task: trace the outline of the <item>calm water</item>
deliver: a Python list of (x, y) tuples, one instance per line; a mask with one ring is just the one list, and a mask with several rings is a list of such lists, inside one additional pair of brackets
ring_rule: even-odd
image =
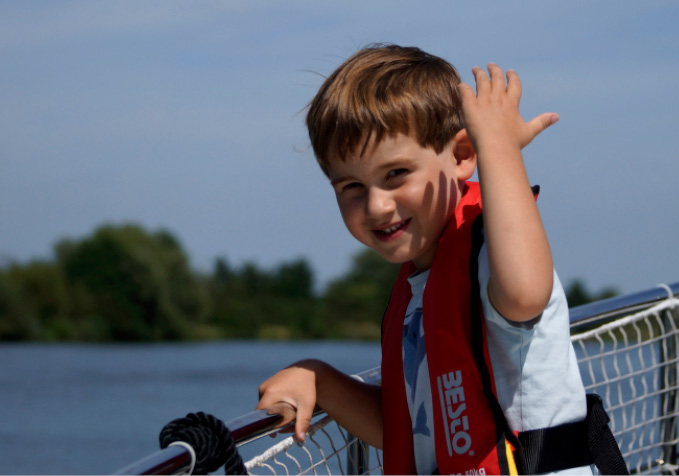
[(257, 387), (262, 380), (293, 361), (309, 357), (320, 358), (351, 374), (380, 364), (379, 343), (327, 342), (284, 343), (228, 341), (215, 343), (144, 345), (92, 345), (0, 344), (0, 446), (1, 474), (103, 474), (112, 472), (158, 449), (158, 434), (165, 424), (190, 412), (204, 411), (225, 420), (253, 410), (257, 402)]

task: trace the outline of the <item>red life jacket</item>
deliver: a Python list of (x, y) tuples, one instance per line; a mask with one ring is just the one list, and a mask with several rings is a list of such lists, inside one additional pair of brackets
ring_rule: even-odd
[[(432, 398), (436, 461), (440, 474), (518, 474), (509, 441), (519, 446), (515, 436), (509, 429), (496, 397), (494, 381), (485, 336), (483, 313), (480, 300), (478, 278), (478, 255), (483, 242), (480, 187), (478, 183), (467, 182), (461, 199), (439, 242), (423, 296), (423, 322)], [(382, 389), (384, 474), (415, 474), (412, 425), (407, 405), (402, 357), (403, 321), (412, 294), (407, 278), (416, 270), (412, 262), (401, 266), (382, 325)]]

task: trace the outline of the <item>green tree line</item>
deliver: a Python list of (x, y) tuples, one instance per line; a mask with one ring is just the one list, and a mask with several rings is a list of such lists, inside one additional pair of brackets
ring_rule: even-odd
[[(354, 255), (348, 272), (332, 282), (321, 292), (315, 292), (314, 272), (304, 258), (282, 263), (271, 269), (264, 269), (251, 261), (235, 268), (225, 257), (217, 258), (211, 273), (192, 271), (187, 256), (178, 240), (168, 231), (149, 232), (136, 224), (104, 225), (82, 240), (63, 240), (54, 245), (54, 259), (9, 264), (0, 269), (0, 341), (149, 341), (227, 339), (379, 339), (381, 320), (398, 267), (383, 260), (370, 249)], [(566, 289), (572, 306), (616, 294), (614, 289), (607, 289), (598, 294), (591, 294), (581, 281), (575, 281)]]

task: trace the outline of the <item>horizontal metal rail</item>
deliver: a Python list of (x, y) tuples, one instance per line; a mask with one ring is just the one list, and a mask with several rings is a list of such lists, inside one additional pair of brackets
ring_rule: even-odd
[[(662, 285), (639, 292), (619, 296), (575, 307), (570, 309), (571, 329), (573, 333), (614, 320), (622, 315), (643, 310), (669, 297), (679, 295), (679, 282), (666, 286)], [(191, 453), (183, 446), (171, 446), (121, 469), (114, 474), (184, 474), (192, 468)], [(281, 429), (277, 427), (283, 417), (277, 414), (270, 414), (265, 410), (258, 410), (225, 422), (237, 444), (241, 445)], [(355, 376), (368, 383), (377, 384), (381, 383), (381, 371), (379, 366), (360, 373)], [(315, 414), (323, 414), (321, 410)]]
[[(119, 475), (150, 475), (186, 474), (193, 466), (195, 456), (184, 446), (171, 446), (156, 452), (113, 473)], [(229, 430), (237, 445), (239, 446), (281, 429), (277, 428), (284, 416), (277, 414), (270, 414), (265, 410), (257, 410), (225, 422), (225, 425)], [(353, 376), (367, 383), (376, 384), (381, 383), (381, 371), (379, 366), (357, 374)], [(323, 414), (324, 412), (320, 410), (313, 415)]]
[(124, 467), (113, 473), (116, 475), (166, 475), (189, 474), (194, 463), (193, 459), (194, 455), (184, 446), (175, 445), (158, 451), (129, 465)]
[(587, 328), (601, 325), (614, 320), (623, 315), (641, 311), (648, 308), (657, 303), (666, 299), (679, 296), (679, 282), (669, 285), (661, 285), (638, 292), (613, 297), (571, 308), (570, 311), (571, 333), (576, 334)]

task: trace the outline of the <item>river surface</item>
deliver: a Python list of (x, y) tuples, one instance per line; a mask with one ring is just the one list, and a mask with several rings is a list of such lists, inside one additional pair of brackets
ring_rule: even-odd
[(158, 450), (158, 434), (165, 424), (190, 412), (204, 411), (226, 421), (253, 410), (257, 402), (257, 390), (259, 383), (286, 365), (302, 358), (319, 358), (350, 374), (380, 365), (379, 343), (333, 342), (324, 341), (298, 342), (225, 341), (209, 343), (140, 345), (124, 344), (99, 345), (81, 344), (0, 344), (0, 474), (107, 474)]
[[(227, 421), (255, 410), (258, 384), (278, 370), (295, 361), (305, 358), (319, 358), (350, 374), (380, 365), (380, 343), (322, 341), (300, 342), (223, 341), (210, 343), (154, 344), (0, 344), (0, 474), (108, 474), (159, 450), (158, 435), (165, 424), (188, 413), (202, 411)], [(653, 390), (665, 380), (656, 364), (662, 360), (658, 347), (635, 348), (613, 360), (612, 341), (587, 343), (585, 354), (604, 358), (580, 365), (586, 385), (612, 378), (611, 386), (592, 389), (606, 398), (614, 431), (621, 431), (623, 452), (643, 447), (663, 437), (657, 415), (666, 412), (662, 396)], [(239, 449), (246, 461), (276, 441), (266, 438)], [(657, 448), (647, 453), (630, 455), (629, 464), (654, 460), (661, 456)], [(632, 375), (627, 379), (616, 379), (620, 373)]]

